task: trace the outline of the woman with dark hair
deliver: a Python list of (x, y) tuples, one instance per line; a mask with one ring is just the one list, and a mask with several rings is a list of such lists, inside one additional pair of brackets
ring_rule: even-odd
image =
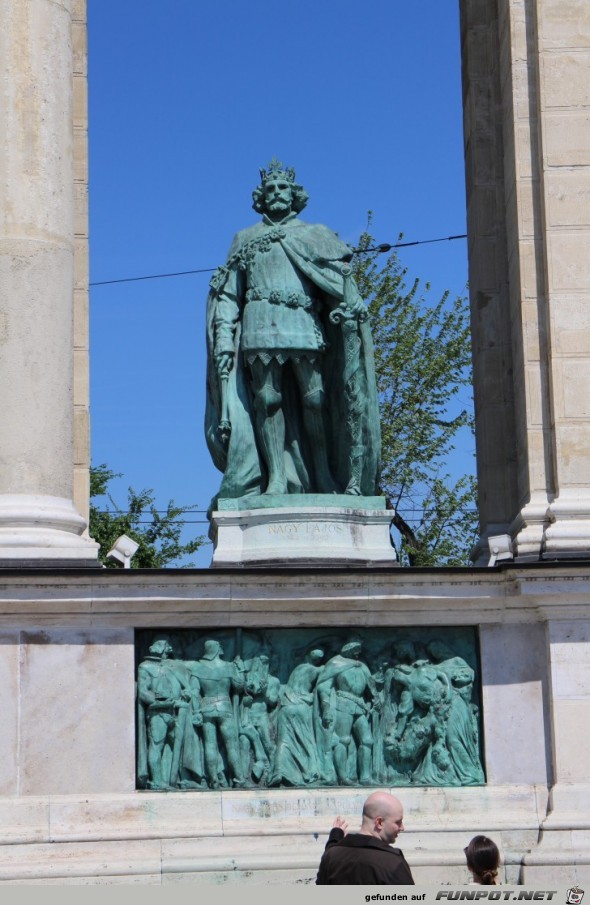
[(494, 842), (486, 836), (478, 835), (473, 838), (464, 850), (466, 857), (468, 869), (472, 875), (474, 883), (480, 885), (498, 885), (497, 877), (500, 860), (500, 854), (498, 848)]

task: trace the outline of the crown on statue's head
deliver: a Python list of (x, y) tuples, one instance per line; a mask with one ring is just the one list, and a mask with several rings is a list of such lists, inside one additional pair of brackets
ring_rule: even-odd
[(296, 177), (294, 168), (285, 166), (277, 159), (273, 158), (266, 169), (260, 169), (261, 182), (252, 193), (254, 210), (261, 214), (265, 212), (266, 203), (265, 198), (265, 188), (268, 182), (272, 180), (284, 181), (291, 187), (292, 203), (292, 209), (293, 213), (299, 213), (305, 208), (309, 196), (303, 187), (295, 181)]
[(283, 164), (277, 159), (273, 157), (269, 164), (267, 169), (261, 168), (260, 170), (261, 182), (263, 186), (269, 179), (281, 179), (286, 181), (291, 184), (294, 184), (295, 180), (295, 170), (290, 167), (283, 167)]

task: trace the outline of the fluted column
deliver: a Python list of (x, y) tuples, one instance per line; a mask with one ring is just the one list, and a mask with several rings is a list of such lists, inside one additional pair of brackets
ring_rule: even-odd
[(0, 110), (0, 459), (0, 564), (13, 560), (96, 560), (97, 545), (81, 536), (86, 523), (73, 505), (73, 336), (74, 234), (72, 0), (0, 0), (0, 63), (2, 74)]

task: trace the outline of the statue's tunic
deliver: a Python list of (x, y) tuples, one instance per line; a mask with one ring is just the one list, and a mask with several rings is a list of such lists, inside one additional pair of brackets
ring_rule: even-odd
[(294, 264), (283, 243), (299, 232), (303, 224), (292, 216), (279, 226), (264, 222), (237, 235), (228, 260), (231, 272), (219, 297), (215, 318), (216, 346), (215, 351), (233, 351), (233, 333), (242, 305), (241, 350), (249, 362), (258, 355), (264, 359), (276, 357), (283, 363), (292, 352), (320, 353), (327, 347), (319, 316), (322, 306), (317, 289), (312, 280)]
[(242, 336), (242, 349), (249, 360), (254, 353), (269, 351), (276, 355), (289, 350), (319, 352), (326, 348), (323, 332), (317, 313), (321, 304), (314, 296), (312, 282), (296, 269), (279, 243), (274, 241), (268, 250), (257, 252), (247, 270), (248, 287), (243, 315)]
[[(278, 225), (264, 215), (262, 221), (236, 234), (225, 263), (212, 277), (207, 310), (208, 359), (206, 437), (214, 463), (225, 474), (218, 497), (234, 498), (262, 492), (264, 467), (258, 451), (254, 429), (255, 416), (247, 364), (260, 357), (266, 365), (274, 357), (282, 364), (300, 355), (321, 362), (325, 389), (328, 444), (333, 451), (332, 472), (344, 490), (350, 465), (350, 440), (344, 435), (348, 412), (343, 380), (344, 364), (342, 329), (329, 321), (329, 313), (345, 303), (341, 258), (351, 250), (326, 226), (306, 223), (291, 213)], [(379, 419), (371, 333), (367, 320), (358, 326), (361, 348), (358, 378), (363, 404), (356, 441), (365, 449), (360, 491), (365, 495), (376, 494), (380, 445)], [(300, 414), (293, 408), (288, 391), (283, 401), (287, 433), (285, 464), (290, 493), (313, 493), (305, 460), (305, 439), (299, 432)], [(224, 387), (231, 425), (231, 434), (227, 446), (219, 438), (218, 427), (221, 415), (221, 384), (217, 368), (218, 356), (225, 351), (233, 355), (233, 365)]]

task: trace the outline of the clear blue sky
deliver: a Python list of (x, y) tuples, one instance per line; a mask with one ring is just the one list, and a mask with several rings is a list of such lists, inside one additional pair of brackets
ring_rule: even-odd
[[(303, 219), (328, 225), (353, 244), (365, 226), (367, 211), (373, 210), (376, 240), (394, 242), (401, 231), (407, 241), (465, 233), (465, 220), (458, 3), (433, 0), (300, 1), (284, 5), (261, 0), (168, 0), (89, 0), (90, 223), (91, 282), (217, 266), (224, 261), (234, 232), (256, 221), (250, 194), (258, 180), (258, 169), (275, 156), (294, 168), (311, 197)], [(127, 486), (154, 488), (162, 508), (170, 498), (205, 510), (221, 479), (210, 461), (204, 439), (204, 316), (209, 274), (91, 288), (91, 413), (93, 461), (125, 474), (113, 487), (117, 501), (124, 506)], [(432, 283), (434, 300), (446, 289), (461, 295), (467, 280), (466, 242), (462, 240), (400, 251), (410, 281), (416, 275)], [(193, 557), (197, 566), (209, 566), (210, 547)], [(206, 533), (207, 524), (195, 524), (186, 530)]]

